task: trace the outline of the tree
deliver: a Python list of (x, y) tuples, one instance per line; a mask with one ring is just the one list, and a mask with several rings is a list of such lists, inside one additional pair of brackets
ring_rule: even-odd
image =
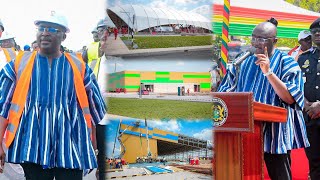
[(316, 12), (320, 12), (320, 0), (286, 0), (286, 2), (290, 3), (302, 8), (312, 11)]
[(292, 48), (296, 46), (297, 44), (298, 46), (298, 42), (297, 38), (279, 38), (276, 45), (279, 47), (287, 47)]

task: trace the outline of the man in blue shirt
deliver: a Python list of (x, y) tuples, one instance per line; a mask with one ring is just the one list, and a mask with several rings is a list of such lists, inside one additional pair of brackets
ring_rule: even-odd
[[(4, 164), (4, 158), (7, 162), (21, 164), (24, 170), (26, 178), (33, 180), (74, 179), (78, 180), (82, 179), (84, 170), (97, 168), (95, 134), (95, 130), (94, 126), (100, 122), (106, 112), (106, 108), (93, 72), (88, 66), (81, 66), (81, 59), (76, 59), (82, 70), (83, 75), (81, 80), (85, 93), (81, 96), (86, 96), (89, 106), (83, 109), (81, 104), (82, 100), (78, 95), (77, 83), (79, 82), (76, 76), (79, 72), (76, 72), (69, 58), (70, 54), (65, 54), (60, 51), (61, 44), (66, 38), (66, 33), (70, 32), (66, 19), (62, 16), (53, 13), (48, 17), (34, 22), (38, 29), (37, 36), (37, 42), (40, 48), (39, 52), (33, 52), (29, 61), (34, 60), (32, 68), (29, 88), (21, 116), (17, 127), (12, 143), (0, 146), (0, 156), (1, 164)], [(0, 143), (7, 142), (3, 137), (6, 129), (6, 135), (12, 133), (12, 126), (7, 125), (12, 119), (7, 120), (15, 106), (12, 99), (17, 85), (22, 77), (19, 76), (20, 72), (15, 69), (15, 62), (11, 60), (0, 72), (0, 81), (1, 85), (0, 94)], [(25, 62), (21, 61), (20, 66)], [(26, 54), (32, 52), (23, 52)], [(4, 149), (8, 146), (7, 150)]]
[(304, 104), (303, 84), (301, 70), (293, 58), (275, 48), (277, 40), (277, 28), (275, 24), (271, 22), (264, 22), (257, 25), (253, 31), (251, 43), (256, 49), (255, 55), (249, 56), (243, 63), (238, 66), (231, 66), (223, 80), (218, 90), (220, 92), (253, 92), (253, 97), (255, 101), (263, 103), (286, 108), (288, 113), (287, 123), (275, 123), (267, 122), (263, 123), (264, 157), (268, 172), (272, 180), (291, 180), (291, 170), (290, 166), (291, 162), (290, 153), (291, 149), (308, 147), (309, 143), (306, 135), (306, 131), (302, 111)]

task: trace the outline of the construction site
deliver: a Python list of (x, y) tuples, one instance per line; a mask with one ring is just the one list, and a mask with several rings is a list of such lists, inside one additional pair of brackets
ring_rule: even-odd
[(147, 120), (141, 120), (121, 121), (117, 120), (117, 129), (114, 143), (120, 143), (120, 152), (119, 156), (114, 156), (114, 148), (112, 153), (114, 157), (108, 159), (107, 170), (107, 179), (122, 178), (142, 178), (142, 176), (153, 176), (160, 179), (164, 177), (187, 178), (197, 178), (212, 179), (212, 160), (213, 154), (212, 149), (212, 145), (208, 145), (208, 141), (169, 131), (161, 130), (161, 127), (148, 127), (148, 123)]

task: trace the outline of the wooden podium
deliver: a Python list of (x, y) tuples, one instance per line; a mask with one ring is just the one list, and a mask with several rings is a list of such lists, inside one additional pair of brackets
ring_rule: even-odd
[(287, 113), (286, 109), (265, 104), (254, 102), (252, 93), (236, 93), (232, 92), (230, 93), (212, 93), (214, 98), (219, 98), (225, 102), (228, 110), (228, 115), (224, 124), (214, 128), (214, 174), (215, 180), (264, 180), (263, 165), (264, 162), (263, 157), (263, 148), (262, 121), (269, 122), (287, 122)]

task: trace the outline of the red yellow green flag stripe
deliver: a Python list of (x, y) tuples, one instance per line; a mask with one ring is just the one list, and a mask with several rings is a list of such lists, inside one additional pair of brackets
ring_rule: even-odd
[(229, 34), (229, 24), (230, 6), (230, 0), (224, 0), (223, 17), (222, 35), (221, 55), (221, 62), (220, 67), (223, 74), (224, 75), (226, 74), (226, 70), (228, 58), (228, 44), (229, 40), (228, 36)]

